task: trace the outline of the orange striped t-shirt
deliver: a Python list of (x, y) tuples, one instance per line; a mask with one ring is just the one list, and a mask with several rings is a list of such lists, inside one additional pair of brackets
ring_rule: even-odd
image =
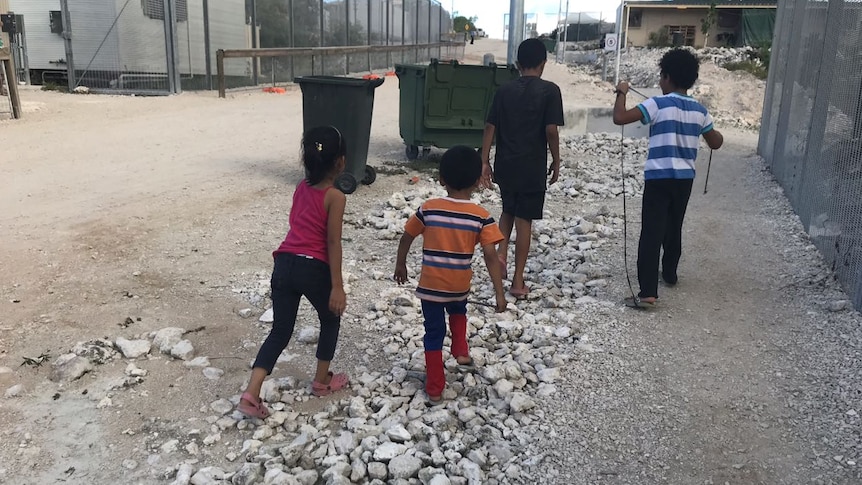
[(503, 240), (503, 236), (496, 222), (485, 209), (467, 200), (460, 200), (447, 197), (429, 200), (406, 223), (405, 232), (413, 237), (423, 236), (423, 263), (417, 294), (420, 299), (439, 302), (460, 301), (466, 299), (471, 287), (472, 273), (471, 264), (476, 245), (484, 246), (498, 243)]

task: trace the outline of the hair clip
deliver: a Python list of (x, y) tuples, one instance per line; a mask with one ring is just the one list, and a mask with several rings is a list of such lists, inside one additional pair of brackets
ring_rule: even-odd
[(316, 143), (316, 147), (319, 153), (323, 151), (323, 146), (320, 142)]

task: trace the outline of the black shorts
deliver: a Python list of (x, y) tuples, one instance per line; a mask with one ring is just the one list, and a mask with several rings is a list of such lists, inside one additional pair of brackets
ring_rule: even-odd
[(521, 192), (509, 191), (501, 189), (502, 207), (503, 213), (513, 215), (514, 217), (529, 220), (539, 220), (543, 218), (543, 211), (545, 199), (545, 192)]

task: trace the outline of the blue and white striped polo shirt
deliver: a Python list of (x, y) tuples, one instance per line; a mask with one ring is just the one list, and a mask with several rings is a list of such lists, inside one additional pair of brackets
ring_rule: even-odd
[(650, 124), (649, 152), (645, 167), (645, 180), (658, 179), (695, 179), (695, 163), (697, 156), (700, 136), (714, 129), (713, 120), (704, 106), (691, 97), (674, 93), (650, 98), (637, 106), (643, 114), (642, 124)]

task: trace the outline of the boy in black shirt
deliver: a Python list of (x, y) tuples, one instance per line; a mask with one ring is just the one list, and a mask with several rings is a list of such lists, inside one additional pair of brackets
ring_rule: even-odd
[[(490, 187), (492, 179), (500, 186), (503, 209), (499, 225), (505, 238), (498, 248), (498, 254), (504, 278), (507, 278), (507, 257), (509, 242), (513, 228), (516, 232), (515, 269), (511, 282), (510, 293), (517, 298), (525, 298), (529, 291), (524, 282), (524, 271), (531, 242), (532, 221), (542, 219), (545, 194), (548, 183), (553, 184), (558, 180), (560, 168), (559, 127), (564, 125), (563, 105), (559, 86), (541, 79), (547, 60), (547, 51), (543, 43), (537, 39), (527, 39), (518, 48), (518, 65), (522, 77), (499, 88), (495, 95), (485, 127), (482, 152), (483, 166), (483, 186)], [(496, 139), (496, 156), (494, 170), (490, 164), (490, 147)], [(552, 162), (549, 168), (547, 153), (550, 148)]]

